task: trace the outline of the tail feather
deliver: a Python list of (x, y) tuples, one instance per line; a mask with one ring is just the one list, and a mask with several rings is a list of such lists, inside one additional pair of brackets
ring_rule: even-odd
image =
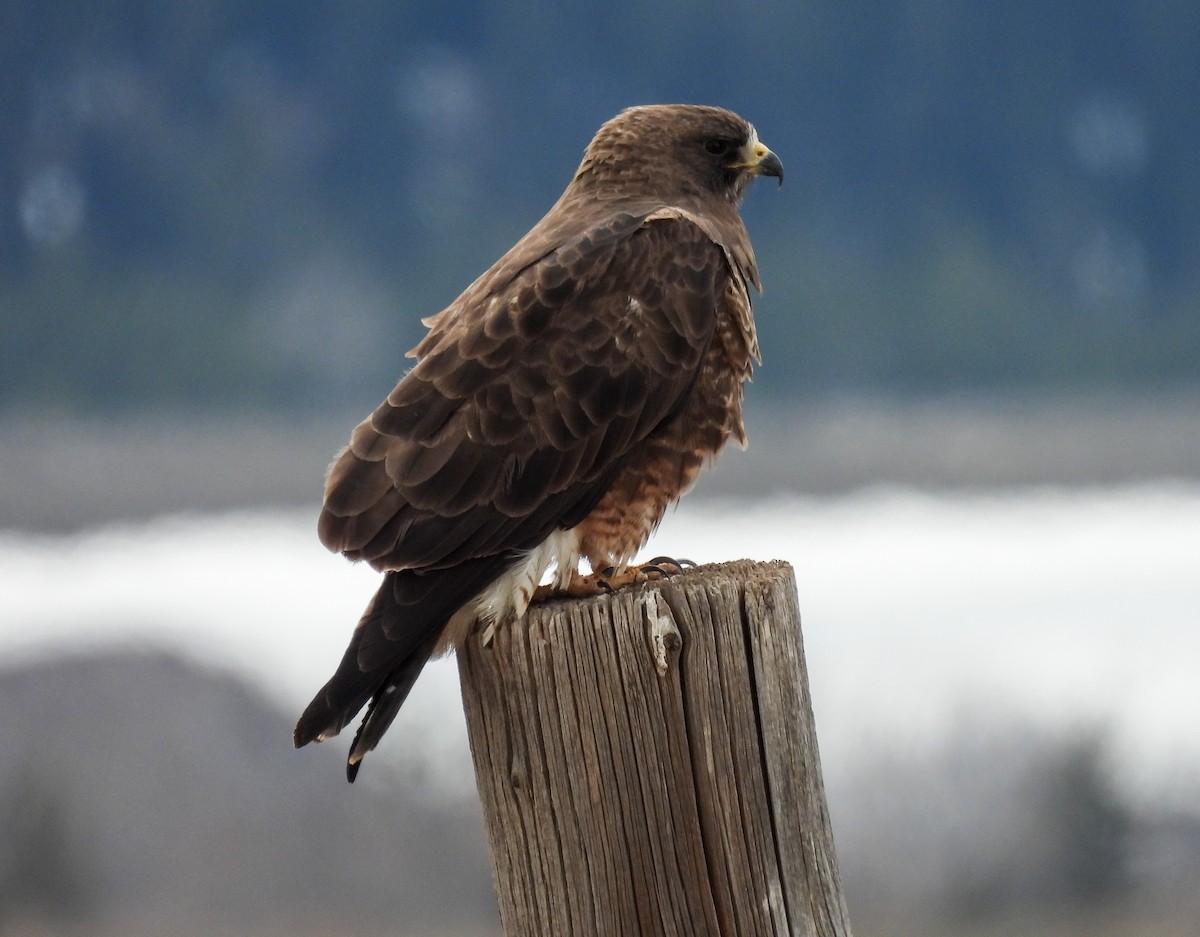
[(379, 688), (371, 699), (367, 711), (351, 745), (346, 767), (347, 780), (353, 783), (358, 773), (363, 757), (375, 748), (394, 720), (433, 651), (442, 629), (438, 629), (427, 644), (409, 656), (403, 665), (391, 673), (383, 686)]
[(295, 728), (293, 740), (297, 748), (335, 736), (367, 705), (367, 712), (353, 742), (347, 764), (347, 780), (354, 781), (365, 753), (374, 749), (398, 713), (454, 612), (480, 593), (515, 561), (513, 556), (479, 558), (444, 570), (388, 572), (358, 623), (337, 670), (304, 710)]
[(399, 668), (410, 663), (411, 652), (419, 649), (404, 646), (400, 641), (387, 642), (383, 635), (386, 624), (397, 616), (398, 610), (390, 574), (384, 580), (357, 624), (345, 653), (334, 674), (314, 697), (298, 720), (292, 737), (297, 748), (312, 742), (319, 742), (338, 735), (344, 727), (371, 699), (390, 677), (389, 668), (360, 666), (363, 638), (375, 638), (377, 643), (390, 643), (393, 654), (392, 666)]

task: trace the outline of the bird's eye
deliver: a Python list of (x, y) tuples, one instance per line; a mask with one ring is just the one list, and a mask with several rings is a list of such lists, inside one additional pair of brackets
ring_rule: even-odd
[(704, 146), (707, 152), (714, 155), (725, 155), (729, 150), (729, 145), (728, 141), (720, 139), (710, 139), (704, 142)]

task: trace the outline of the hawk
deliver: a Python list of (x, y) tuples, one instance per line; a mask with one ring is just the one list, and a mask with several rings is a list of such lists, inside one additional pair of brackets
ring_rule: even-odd
[(323, 545), (385, 574), (332, 678), (316, 695), (294, 729), (296, 747), (334, 736), (366, 705), (367, 712), (350, 750), (346, 776), (353, 782), (365, 754), (376, 747), (430, 656), (455, 648), (476, 626), (495, 627), (523, 615), (545, 574), (553, 570), (552, 590), (579, 588), (581, 559), (594, 570), (625, 569), (665, 514), (730, 438), (745, 446), (741, 392), (759, 355), (749, 289), (761, 290), (754, 254), (737, 207), (749, 182), (760, 174), (782, 179), (782, 165), (745, 120), (724, 109), (686, 104), (628, 108), (599, 128), (570, 184), (547, 214), (446, 309), (422, 321), (429, 332), (409, 354), (417, 362), (370, 417), (359, 424), (329, 470), (318, 528)]

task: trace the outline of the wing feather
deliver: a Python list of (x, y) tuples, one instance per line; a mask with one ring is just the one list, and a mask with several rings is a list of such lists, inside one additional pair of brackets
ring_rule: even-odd
[(433, 318), (431, 331), (418, 347), (419, 361), (369, 419), (356, 429), (350, 446), (331, 469), (319, 531), (326, 545), (384, 569), (436, 568), (490, 551), (531, 549), (561, 523), (563, 509), (574, 515), (601, 498), (613, 474), (636, 445), (677, 413), (686, 399), (714, 333), (718, 303), (730, 274), (724, 250), (686, 218), (660, 217), (650, 221), (626, 213), (571, 239), (516, 273), (510, 282)]

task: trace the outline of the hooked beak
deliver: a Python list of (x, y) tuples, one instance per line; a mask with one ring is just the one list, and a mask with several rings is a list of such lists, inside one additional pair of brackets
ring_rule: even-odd
[(751, 139), (742, 150), (742, 161), (736, 164), (735, 168), (743, 169), (755, 176), (771, 176), (777, 178), (782, 186), (783, 176), (783, 167), (779, 158), (764, 144), (757, 139), (757, 135), (752, 133)]
[(771, 176), (777, 178), (781, 187), (784, 173), (781, 161), (772, 151), (759, 144), (764, 151), (755, 166), (756, 174), (762, 176)]

